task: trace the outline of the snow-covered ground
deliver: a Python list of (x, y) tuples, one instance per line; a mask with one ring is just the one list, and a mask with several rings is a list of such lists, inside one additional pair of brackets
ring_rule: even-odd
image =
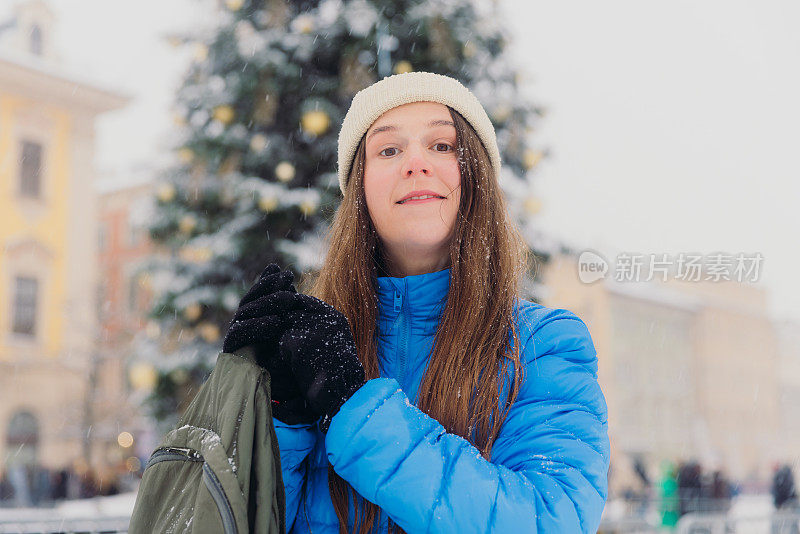
[(136, 497), (136, 491), (112, 496), (86, 499), (63, 501), (51, 508), (0, 508), (0, 523), (12, 521), (88, 518), (113, 517), (130, 517), (133, 509)]

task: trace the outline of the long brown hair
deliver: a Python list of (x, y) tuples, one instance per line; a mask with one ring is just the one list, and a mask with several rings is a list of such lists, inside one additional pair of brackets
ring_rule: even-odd
[[(446, 430), (469, 440), (488, 461), (494, 441), (523, 380), (517, 331), (514, 327), (513, 306), (523, 276), (528, 268), (528, 248), (516, 225), (509, 217), (505, 201), (485, 148), (471, 125), (457, 111), (447, 106), (456, 128), (456, 146), (461, 176), (461, 198), (450, 246), (450, 281), (446, 304), (439, 321), (427, 369), (419, 387), (417, 407), (442, 424)], [(365, 137), (361, 138), (343, 197), (326, 238), (328, 251), (321, 269), (304, 277), (300, 287), (309, 287), (308, 293), (329, 303), (347, 317), (367, 379), (379, 377), (376, 330), (378, 316), (377, 277), (388, 271), (380, 240), (368, 213), (364, 191)], [(348, 495), (352, 495), (355, 510), (354, 533), (368, 534), (381, 511), (377, 505), (364, 499), (328, 465), (329, 490), (338, 519), (340, 534), (347, 534)], [(515, 367), (506, 405), (500, 408), (499, 394), (507, 380), (509, 362)], [(510, 353), (509, 332), (513, 332), (514, 350)], [(389, 520), (391, 532), (403, 531)]]

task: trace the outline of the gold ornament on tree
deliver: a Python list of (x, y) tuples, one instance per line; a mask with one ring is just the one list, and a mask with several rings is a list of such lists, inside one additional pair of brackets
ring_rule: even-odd
[(197, 329), (201, 337), (208, 343), (213, 343), (217, 341), (220, 336), (220, 332), (219, 328), (216, 324), (209, 322), (204, 322), (199, 325)]
[(258, 133), (251, 137), (250, 144), (250, 148), (253, 152), (258, 153), (262, 152), (268, 145), (268, 139), (264, 134)]
[(278, 206), (278, 202), (277, 198), (273, 196), (267, 197), (261, 197), (258, 203), (259, 209), (267, 213), (271, 212)]
[(529, 196), (524, 202), (524, 207), (527, 213), (534, 215), (540, 212), (542, 207), (542, 203), (540, 199), (534, 196)]
[(196, 62), (203, 62), (207, 59), (208, 55), (208, 48), (205, 44), (201, 43), (195, 43), (193, 50), (193, 56)]
[(541, 151), (529, 149), (526, 149), (523, 155), (523, 163), (524, 167), (528, 170), (532, 169), (535, 166), (541, 161), (543, 155)]
[(202, 306), (198, 303), (192, 303), (186, 307), (183, 311), (184, 318), (188, 321), (192, 322), (197, 320), (201, 316), (202, 310)]
[(299, 207), (301, 212), (306, 216), (313, 214), (317, 210), (317, 206), (315, 202), (307, 200), (301, 202)]
[(292, 22), (292, 29), (298, 32), (305, 34), (310, 34), (314, 29), (314, 20), (312, 16), (306, 13), (304, 13), (297, 16)]
[(191, 233), (197, 225), (197, 221), (195, 217), (191, 215), (184, 215), (180, 220), (178, 224), (179, 229), (181, 233), (187, 234)]
[(213, 255), (212, 250), (208, 247), (204, 247), (184, 246), (179, 253), (179, 257), (184, 261), (191, 263), (203, 263), (209, 261)]
[(158, 186), (156, 194), (157, 198), (162, 202), (169, 202), (174, 199), (176, 192), (175, 187), (171, 184), (162, 184)]
[(290, 162), (286, 161), (282, 161), (276, 166), (275, 170), (275, 174), (279, 181), (286, 183), (292, 180), (295, 176), (296, 171), (294, 166)]
[(227, 8), (231, 11), (238, 11), (243, 5), (243, 0), (225, 0), (225, 4)]
[(229, 105), (222, 105), (215, 107), (212, 113), (212, 117), (224, 125), (228, 125), (233, 121), (235, 114), (233, 108)]
[(319, 110), (314, 110), (303, 113), (301, 120), (301, 126), (303, 130), (313, 135), (318, 136), (326, 132), (330, 125), (330, 117), (325, 111)]
[(135, 390), (152, 391), (156, 386), (158, 378), (158, 374), (156, 370), (151, 364), (144, 362), (139, 362), (132, 365), (128, 372), (129, 381)]
[(406, 60), (402, 60), (395, 64), (393, 70), (394, 74), (400, 74), (414, 71), (410, 62)]

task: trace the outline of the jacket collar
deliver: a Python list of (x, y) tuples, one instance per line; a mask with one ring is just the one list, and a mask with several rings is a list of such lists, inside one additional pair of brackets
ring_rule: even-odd
[(409, 320), (410, 330), (428, 334), (435, 332), (442, 312), (446, 303), (450, 280), (450, 268), (439, 271), (403, 277), (377, 277), (377, 293), (379, 308), (378, 328), (380, 334), (388, 334), (394, 327), (400, 314), (405, 312)]

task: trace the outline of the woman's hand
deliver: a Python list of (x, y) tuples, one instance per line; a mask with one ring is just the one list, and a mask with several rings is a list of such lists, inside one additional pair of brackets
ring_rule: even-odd
[(252, 346), (256, 361), (269, 372), (271, 379), (272, 414), (275, 418), (287, 424), (313, 423), (319, 418), (307, 405), (305, 398), (296, 383), (289, 362), (282, 357), (278, 349), (278, 342), (285, 328), (284, 315), (294, 304), (291, 297), (296, 294), (296, 288), (292, 285), (293, 275), (292, 271), (282, 271), (277, 264), (273, 263), (265, 268), (258, 280), (248, 291), (240, 302), (223, 343), (223, 352), (231, 353), (248, 346)]
[(296, 382), (312, 410), (321, 417), (320, 430), (326, 434), (332, 418), (343, 404), (365, 383), (365, 373), (357, 355), (356, 348), (346, 316), (322, 300), (303, 294), (294, 294), (290, 298), (297, 303), (297, 310), (286, 313), (287, 327), (279, 342), (280, 355), (290, 364)]
[(296, 293), (296, 288), (292, 285), (293, 275), (292, 271), (281, 271), (277, 263), (272, 263), (265, 268), (258, 280), (248, 291), (241, 300), (223, 342), (223, 352), (232, 353), (246, 346), (253, 345), (257, 353), (272, 353), (277, 352), (277, 343), (282, 333), (280, 329), (280, 316), (276, 313), (273, 294), (280, 291), (285, 291)]

